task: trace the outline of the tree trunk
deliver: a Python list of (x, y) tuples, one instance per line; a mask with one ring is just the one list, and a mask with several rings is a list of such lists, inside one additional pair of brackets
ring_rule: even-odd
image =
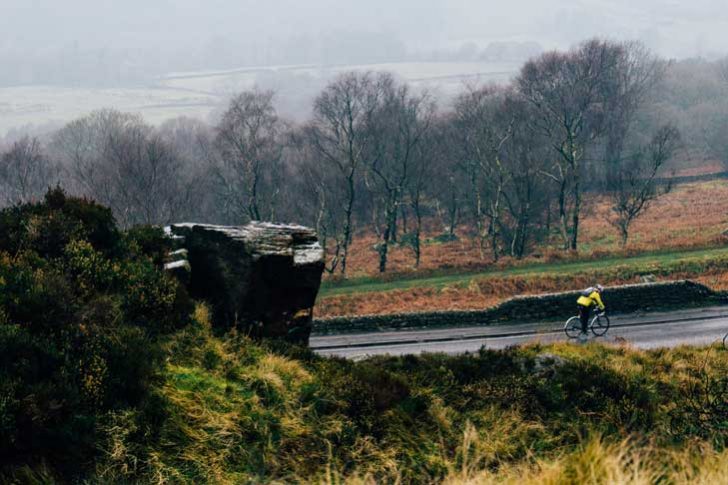
[(386, 272), (386, 268), (388, 255), (388, 242), (390, 235), (390, 231), (389, 227), (386, 227), (383, 235), (383, 239), (378, 249), (380, 258), (379, 263), (379, 272), (382, 273)]
[(522, 259), (524, 255), (528, 234), (530, 204), (528, 204), (520, 210), (516, 227), (516, 232), (513, 238), (511, 250), (511, 256), (515, 257), (518, 259)]
[(453, 199), (449, 209), (448, 233), (451, 239), (455, 236), (455, 229), (457, 225), (458, 219), (458, 215), (459, 209), (453, 194)]
[(626, 247), (628, 240), (629, 222), (623, 221), (619, 223), (620, 234), (621, 238), (621, 247), (624, 248)]
[(551, 228), (552, 206), (552, 202), (550, 198), (551, 197), (549, 197), (546, 210), (547, 210), (546, 217), (546, 226), (547, 238), (549, 238), (551, 233)]
[(416, 225), (415, 228), (413, 245), (415, 254), (415, 268), (418, 268), (420, 264), (421, 254), (421, 233), (422, 219), (420, 211), (419, 203), (417, 203), (414, 208)]
[(577, 167), (575, 166), (573, 195), (574, 199), (574, 205), (572, 217), (572, 227), (571, 250), (578, 250), (578, 237), (580, 217), (581, 202), (580, 181), (580, 175)]
[(568, 227), (566, 205), (566, 181), (564, 177), (561, 182), (559, 196), (559, 217), (561, 237), (562, 237), (564, 247), (565, 251), (569, 246)]
[(380, 260), (379, 263), (379, 269), (380, 273), (386, 272), (389, 244), (396, 226), (398, 208), (396, 199), (398, 195), (394, 194), (390, 194), (388, 198), (387, 205), (385, 209), (385, 229), (382, 236), (382, 242), (379, 249)]
[(406, 235), (408, 232), (408, 219), (407, 215), (406, 204), (402, 204), (401, 207), (400, 205), (401, 209), (402, 232)]
[(502, 187), (502, 183), (497, 189), (495, 201), (491, 205), (491, 226), (490, 230), (491, 234), (491, 242), (493, 258), (496, 263), (499, 259), (498, 236), (498, 226), (500, 222), (499, 218), (500, 212), (500, 206)]
[(471, 186), (475, 199), (475, 214), (476, 229), (478, 234), (479, 246), (479, 256), (482, 261), (485, 257), (484, 252), (485, 242), (487, 235), (483, 222), (482, 198), (480, 193), (475, 175), (471, 173)]
[(343, 252), (341, 259), (341, 275), (346, 276), (347, 263), (350, 243), (352, 238), (352, 220), (355, 197), (354, 180), (354, 175), (352, 171), (347, 178), (348, 194), (346, 205), (345, 214), (344, 235), (342, 248)]

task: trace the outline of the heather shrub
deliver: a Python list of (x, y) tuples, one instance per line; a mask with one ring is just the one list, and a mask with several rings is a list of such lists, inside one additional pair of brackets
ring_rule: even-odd
[(155, 265), (160, 265), (165, 262), (165, 259), (168, 253), (172, 248), (171, 240), (165, 235), (164, 230), (160, 227), (143, 225), (131, 228), (125, 233), (126, 245), (129, 251), (135, 256), (145, 256), (151, 258)]
[(144, 251), (153, 246), (118, 232), (110, 211), (87, 200), (68, 197), (58, 189), (53, 189), (41, 203), (20, 205), (0, 212), (0, 378), (0, 468), (14, 470), (41, 460), (66, 478), (77, 476), (97, 452), (97, 429), (108, 413), (134, 407), (142, 410), (161, 369), (161, 343), (164, 336), (186, 324), (192, 306), (184, 291), (153, 262), (157, 257)]

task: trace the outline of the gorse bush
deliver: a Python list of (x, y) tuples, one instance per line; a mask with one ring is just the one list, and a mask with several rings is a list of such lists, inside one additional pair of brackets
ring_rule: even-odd
[(79, 474), (96, 452), (96, 436), (99, 423), (109, 411), (141, 406), (148, 399), (150, 387), (159, 374), (161, 354), (158, 340), (186, 323), (191, 308), (183, 290), (153, 263), (154, 255), (145, 255), (142, 246), (117, 230), (110, 211), (87, 200), (71, 198), (58, 189), (49, 191), (43, 202), (18, 206), (0, 211), (0, 388), (0, 456), (4, 467), (13, 467), (42, 460), (67, 477)]

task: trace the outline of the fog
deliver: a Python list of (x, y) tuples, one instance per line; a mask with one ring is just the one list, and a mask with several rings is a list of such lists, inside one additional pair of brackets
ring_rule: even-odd
[(308, 0), (276, 0), (265, 2), (257, 0), (67, 0), (2, 0), (0, 19), (0, 50), (4, 55), (21, 54), (41, 57), (45, 53), (128, 50), (127, 55), (136, 60), (163, 60), (161, 67), (174, 69), (221, 68), (235, 62), (248, 65), (255, 61), (265, 64), (282, 60), (292, 63), (327, 60), (321, 53), (306, 52), (306, 48), (322, 50), (321, 42), (346, 44), (350, 59), (338, 52), (336, 62), (360, 62), (367, 59), (368, 42), (376, 43), (376, 37), (387, 39), (392, 58), (427, 54), (431, 51), (453, 49), (470, 42), (481, 48), (494, 41), (535, 41), (547, 48), (566, 47), (586, 37), (599, 36), (640, 39), (658, 53), (668, 57), (715, 56), (728, 45), (728, 12), (721, 0), (642, 0), (638, 2), (626, 0), (517, 0), (505, 2), (474, 0)]
[[(371, 66), (376, 69), (385, 68), (410, 81), (447, 78), (459, 82), (481, 73), (482, 81), (496, 81), (515, 72), (524, 60), (546, 49), (565, 49), (589, 37), (638, 40), (664, 58), (702, 57), (712, 59), (724, 56), (728, 42), (728, 14), (721, 0), (550, 0), (512, 0), (504, 3), (484, 0), (276, 0), (39, 0), (0, 0), (0, 116), (0, 136), (11, 127), (63, 122), (104, 105), (139, 112), (155, 123), (179, 115), (207, 116), (234, 92), (257, 85), (282, 91), (279, 101), (284, 115), (304, 116), (312, 94), (322, 87), (332, 68)], [(203, 83), (159, 82), (177, 74), (247, 69), (259, 69), (246, 77), (219, 78)], [(273, 66), (307, 66), (308, 71), (270, 71)], [(426, 87), (448, 91), (439, 81)]]

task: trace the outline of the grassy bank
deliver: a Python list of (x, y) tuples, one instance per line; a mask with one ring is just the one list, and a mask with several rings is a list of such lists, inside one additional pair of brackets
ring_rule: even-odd
[(168, 359), (163, 382), (156, 390), (154, 412), (133, 410), (111, 414), (102, 429), (101, 454), (93, 479), (103, 482), (205, 483), (292, 482), (345, 483), (399, 482), (404, 483), (615, 483), (710, 483), (727, 472), (725, 446), (728, 441), (728, 407), (726, 403), (728, 352), (717, 348), (682, 348), (644, 352), (624, 347), (555, 345), (536, 346), (453, 357), (434, 355), (382, 358), (359, 362), (320, 358), (304, 350), (269, 344), (259, 345), (233, 335), (221, 339), (213, 337), (199, 310), (197, 322), (174, 338), (167, 348)]
[(319, 297), (316, 310), (318, 316), (377, 314), (417, 311), (481, 309), (497, 304), (516, 295), (564, 291), (587, 286), (600, 282), (605, 285), (617, 285), (641, 282), (645, 275), (654, 276), (656, 280), (680, 279), (686, 278), (695, 279), (718, 290), (724, 289), (728, 283), (728, 248), (695, 251), (659, 253), (629, 258), (620, 258), (551, 264), (534, 264), (473, 274), (458, 274), (390, 281), (352, 281), (343, 286), (333, 287), (327, 286)]
[(706, 261), (728, 259), (728, 248), (711, 248), (697, 250), (683, 251), (657, 252), (631, 257), (611, 257), (595, 260), (558, 263), (534, 263), (503, 269), (490, 270), (474, 273), (463, 273), (436, 275), (420, 278), (410, 275), (390, 280), (382, 280), (375, 277), (363, 277), (340, 281), (323, 283), (320, 296), (326, 297), (352, 293), (377, 292), (422, 287), (442, 287), (456, 284), (467, 285), (472, 280), (486, 277), (501, 278), (509, 276), (558, 275), (599, 270), (616, 266), (633, 268), (646, 271), (669, 269), (677, 264), (701, 263)]

